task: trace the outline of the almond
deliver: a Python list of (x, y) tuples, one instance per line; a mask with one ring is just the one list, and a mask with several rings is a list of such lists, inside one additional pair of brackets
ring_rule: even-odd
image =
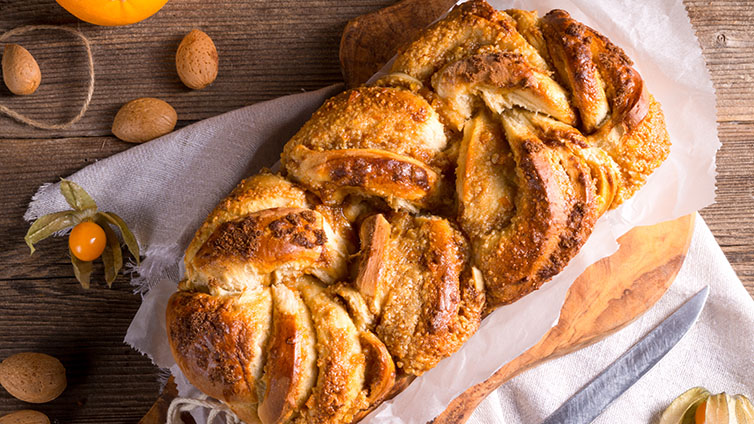
[(28, 95), (33, 93), (39, 87), (41, 80), (41, 71), (34, 57), (24, 48), (17, 44), (6, 44), (2, 58), (2, 71), (5, 84), (11, 92), (17, 95)]
[(40, 412), (32, 410), (20, 410), (0, 417), (0, 424), (50, 424), (49, 418), (44, 414)]
[(67, 384), (65, 369), (58, 359), (45, 354), (28, 352), (16, 354), (4, 360), (0, 365), (0, 384), (13, 396), (23, 401), (31, 403), (41, 403), (48, 402), (58, 397), (64, 390)]
[(180, 79), (189, 88), (198, 90), (204, 88), (213, 82), (217, 78), (219, 61), (216, 48), (212, 40), (207, 34), (200, 30), (194, 29), (185, 36), (178, 47), (176, 54), (176, 68)]
[(126, 142), (139, 143), (145, 142), (169, 133), (174, 129), (177, 122), (177, 114), (171, 105), (164, 101), (156, 98), (138, 98), (123, 105), (117, 113), (112, 126), (112, 132), (118, 138)]

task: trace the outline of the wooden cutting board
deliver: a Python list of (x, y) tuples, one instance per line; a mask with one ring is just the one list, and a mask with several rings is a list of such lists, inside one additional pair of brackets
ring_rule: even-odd
[[(665, 292), (673, 281), (683, 262), (690, 243), (694, 224), (694, 215), (688, 215), (675, 220), (651, 226), (635, 228), (620, 238), (620, 248), (616, 253), (593, 264), (572, 284), (562, 309), (559, 322), (533, 347), (500, 369), (487, 380), (470, 388), (453, 400), (443, 413), (434, 420), (434, 424), (464, 423), (480, 402), (499, 386), (521, 372), (544, 361), (573, 351), (602, 339), (628, 324), (648, 310)], [(344, 79), (350, 87), (364, 82), (389, 60), (400, 45), (413, 39), (420, 30), (424, 28), (454, 4), (456, 0), (402, 0), (394, 5), (376, 12), (358, 17), (347, 24), (341, 39), (340, 58)], [(165, 422), (167, 409), (176, 392), (172, 379), (140, 424), (160, 424)]]

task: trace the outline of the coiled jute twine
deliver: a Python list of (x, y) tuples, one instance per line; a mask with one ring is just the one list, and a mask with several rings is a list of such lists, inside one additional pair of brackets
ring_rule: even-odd
[(62, 31), (70, 33), (78, 37), (81, 41), (86, 51), (88, 62), (89, 81), (85, 100), (77, 115), (68, 121), (58, 124), (49, 123), (33, 119), (15, 111), (4, 105), (0, 104), (0, 114), (4, 114), (22, 123), (38, 128), (48, 130), (54, 130), (65, 129), (71, 126), (82, 118), (88, 109), (93, 95), (95, 76), (93, 59), (90, 42), (79, 30), (67, 27), (52, 25), (30, 25), (14, 28), (0, 35), (0, 43), (14, 36), (38, 30), (45, 30)]
[(198, 407), (207, 409), (209, 412), (207, 420), (207, 424), (213, 424), (215, 419), (221, 416), (219, 414), (224, 414), (225, 424), (243, 424), (240, 420), (232, 411), (229, 407), (218, 401), (209, 398), (205, 395), (201, 395), (201, 399), (189, 398), (176, 398), (172, 400), (167, 413), (167, 419), (166, 424), (182, 424), (180, 417), (181, 412), (188, 412)]

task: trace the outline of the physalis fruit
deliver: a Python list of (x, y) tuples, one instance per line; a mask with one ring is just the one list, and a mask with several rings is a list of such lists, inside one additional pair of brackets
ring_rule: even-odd
[(754, 408), (746, 396), (740, 395), (731, 396), (725, 393), (713, 395), (703, 387), (694, 387), (685, 392), (675, 399), (662, 414), (659, 424), (754, 424)]

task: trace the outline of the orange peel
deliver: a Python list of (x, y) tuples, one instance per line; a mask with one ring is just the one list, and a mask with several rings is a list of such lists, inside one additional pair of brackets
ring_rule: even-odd
[(56, 0), (59, 5), (78, 18), (82, 20), (96, 25), (107, 26), (118, 26), (127, 25), (139, 22), (153, 15), (163, 7), (167, 0)]

